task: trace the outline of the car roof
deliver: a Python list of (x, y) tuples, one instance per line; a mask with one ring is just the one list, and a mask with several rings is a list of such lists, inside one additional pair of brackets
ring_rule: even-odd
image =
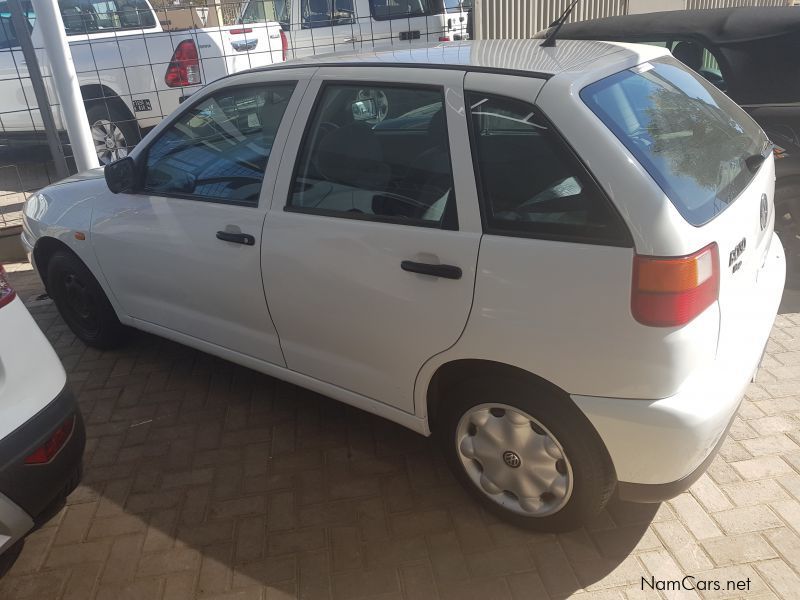
[(701, 39), (707, 43), (718, 45), (733, 44), (775, 37), (793, 33), (800, 33), (800, 7), (742, 7), (735, 8), (668, 11), (621, 16), (564, 24), (558, 38), (606, 40), (626, 40), (631, 41), (664, 39), (670, 36)]
[[(567, 70), (571, 70), (600, 59), (625, 60), (635, 56), (645, 60), (665, 54), (663, 49), (632, 48), (623, 44), (595, 41), (558, 40), (556, 47), (542, 48), (540, 40), (522, 39), (518, 40), (479, 40), (428, 44), (424, 43), (399, 44), (388, 49), (368, 50), (313, 56), (261, 68), (254, 71), (311, 66), (371, 66), (433, 68), (449, 68), (480, 71), (503, 71), (546, 78)], [(649, 55), (643, 57), (642, 51)]]

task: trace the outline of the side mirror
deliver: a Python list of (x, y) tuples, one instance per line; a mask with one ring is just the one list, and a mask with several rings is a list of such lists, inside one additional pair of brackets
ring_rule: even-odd
[(122, 192), (128, 192), (133, 190), (136, 182), (136, 165), (134, 160), (130, 157), (126, 157), (106, 165), (104, 170), (104, 174), (107, 185), (110, 191), (115, 194)]

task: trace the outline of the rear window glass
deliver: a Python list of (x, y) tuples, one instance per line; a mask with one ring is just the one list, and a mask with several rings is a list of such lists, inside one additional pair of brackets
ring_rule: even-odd
[(762, 153), (768, 142), (760, 127), (725, 95), (703, 79), (685, 68), (672, 58), (664, 58), (611, 76), (584, 88), (581, 92), (582, 99), (639, 161), (663, 190), (686, 220), (697, 227), (708, 222), (732, 203), (748, 184), (754, 175), (746, 165), (746, 158)]
[(132, 29), (147, 29), (156, 27), (156, 22), (150, 6), (143, 0), (59, 0), (59, 6), (67, 35), (72, 35)]

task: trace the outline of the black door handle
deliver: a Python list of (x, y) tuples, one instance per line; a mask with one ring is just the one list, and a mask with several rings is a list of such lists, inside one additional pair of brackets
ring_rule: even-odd
[(405, 260), (401, 262), (401, 268), (406, 271), (438, 277), (456, 280), (462, 278), (462, 271), (460, 267), (452, 265), (442, 264), (431, 264)]
[(252, 235), (241, 233), (233, 233), (225, 231), (218, 231), (215, 238), (225, 241), (252, 246), (255, 244), (255, 239)]

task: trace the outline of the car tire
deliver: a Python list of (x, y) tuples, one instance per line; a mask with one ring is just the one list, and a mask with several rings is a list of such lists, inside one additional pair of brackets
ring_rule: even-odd
[(104, 165), (127, 156), (130, 151), (141, 139), (141, 133), (136, 119), (116, 102), (106, 101), (94, 101), (86, 104), (87, 117), (89, 122), (93, 139), (100, 163)]
[(77, 337), (87, 345), (100, 349), (111, 349), (121, 346), (127, 339), (129, 330), (120, 323), (115, 311), (99, 283), (90, 271), (78, 257), (68, 251), (58, 251), (50, 258), (47, 268), (47, 291), (64, 320)]
[(454, 475), (488, 511), (517, 526), (537, 531), (554, 532), (574, 530), (598, 514), (606, 505), (616, 486), (616, 476), (606, 449), (595, 429), (570, 399), (543, 385), (530, 385), (528, 381), (489, 377), (462, 381), (451, 388), (443, 401), (436, 431)]
[(786, 274), (786, 286), (795, 289), (800, 288), (800, 180), (796, 179), (777, 180), (775, 194), (775, 229), (785, 249), (787, 265)]

